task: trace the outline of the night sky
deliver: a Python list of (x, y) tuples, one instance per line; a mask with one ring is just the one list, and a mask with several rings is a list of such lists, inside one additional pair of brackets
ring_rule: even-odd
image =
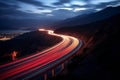
[[(110, 6), (119, 6), (120, 4), (120, 0), (0, 0), (0, 29), (14, 28), (14, 27), (18, 26), (17, 29), (20, 26), (28, 26), (32, 25), (33, 26), (45, 24), (50, 23), (57, 21), (62, 20), (76, 16), (84, 14), (87, 14), (98, 11)], [(29, 25), (27, 24), (30, 23)], [(17, 24), (19, 25), (16, 25)]]

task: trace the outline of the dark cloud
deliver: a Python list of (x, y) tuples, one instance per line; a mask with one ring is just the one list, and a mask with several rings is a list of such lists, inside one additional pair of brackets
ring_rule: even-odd
[[(32, 12), (31, 10), (26, 10), (26, 12), (24, 12), (18, 9), (22, 8), (18, 6), (20, 5), (15, 4), (17, 5), (14, 4), (10, 5), (12, 4), (8, 4), (8, 2), (0, 2), (0, 20), (5, 19), (3, 18), (8, 19), (32, 19), (45, 18), (44, 16), (46, 15), (42, 15), (41, 13), (41, 15), (33, 13)], [(27, 13), (28, 12), (30, 13)]]
[(59, 0), (60, 3), (68, 3), (72, 0)]
[(45, 6), (42, 2), (33, 0), (18, 0), (18, 1), (29, 4), (39, 7), (42, 7), (37, 9), (48, 8), (54, 8), (56, 7), (46, 5)]
[(7, 8), (11, 7), (11, 6), (4, 3), (1, 3), (0, 1), (0, 8)]
[(87, 3), (88, 4), (90, 4), (91, 0), (81, 0)]
[[(22, 18), (20, 19), (24, 18), (22, 19), (27, 18), (33, 18), (31, 19), (35, 18), (33, 19), (38, 18), (46, 18), (46, 14), (39, 14), (33, 13), (35, 12), (29, 9), (25, 9), (27, 10), (25, 11), (20, 10), (20, 6), (19, 8), (20, 3), (19, 5), (15, 3), (19, 3), (19, 1), (25, 3), (31, 4), (36, 6), (40, 6), (35, 8), (39, 9), (38, 10), (53, 9), (53, 12), (49, 14), (56, 15), (51, 17), (53, 18), (57, 18), (56, 17), (61, 19), (62, 18), (66, 18), (75, 16), (82, 13), (82, 14), (87, 13), (94, 12), (94, 10), (100, 8), (104, 8), (108, 5), (114, 5), (118, 3), (119, 2), (120, 2), (119, 0), (117, 0), (109, 2), (104, 3), (100, 3), (96, 5), (97, 4), (90, 4), (89, 5), (90, 1), (90, 0), (81, 0), (82, 1), (87, 2), (85, 3), (89, 3), (85, 5), (76, 5), (78, 4), (74, 5), (72, 5), (68, 8), (74, 8), (72, 9), (77, 8), (88, 8), (87, 10), (75, 12), (72, 10), (66, 10), (64, 9), (65, 7), (63, 6), (63, 9), (59, 9), (57, 10), (56, 11), (56, 7), (49, 6), (45, 6), (45, 3), (43, 6), (43, 3), (39, 1), (33, 0), (14, 0), (15, 1), (14, 2), (10, 2), (10, 1), (14, 1), (12, 0), (8, 1), (1, 0), (0, 3), (0, 13), (1, 17), (5, 17), (3, 16), (7, 17), (19, 19)], [(73, 0), (60, 0), (57, 2), (52, 4), (61, 5), (61, 7), (64, 3), (68, 3), (68, 4)], [(10, 4), (8, 3), (12, 3), (12, 5)], [(94, 1), (92, 0), (91, 0), (91, 1)]]
[(41, 13), (41, 15), (37, 14), (24, 12), (14, 8), (10, 8), (6, 9), (0, 9), (0, 16), (1, 14), (0, 19), (6, 18), (7, 19), (23, 19), (21, 20), (28, 19), (40, 19), (38, 18), (42, 19), (45, 18), (45, 14), (42, 15)]
[[(120, 0), (109, 1), (105, 2), (102, 0), (100, 1), (102, 2), (97, 2), (97, 4), (92, 4), (91, 1), (98, 1), (96, 0), (78, 0), (76, 1), (81, 1), (86, 3), (87, 4), (80, 5), (79, 3), (77, 4), (71, 4), (73, 0), (58, 0), (58, 2), (56, 2), (56, 0), (52, 2), (49, 0), (42, 0), (44, 1), (40, 0), (41, 1), (33, 0), (0, 0), (0, 26), (8, 28), (10, 26), (15, 26), (13, 25), (18, 26), (18, 25), (23, 26), (29, 26), (33, 24), (34, 23), (36, 23), (32, 26), (36, 26), (34, 25), (36, 24), (40, 25), (44, 23), (45, 24), (46, 24), (50, 21), (54, 21), (61, 20), (69, 18), (80, 15), (85, 14), (89, 14), (96, 11), (96, 9), (101, 9), (105, 8), (109, 5), (115, 5), (119, 3), (120, 3)], [(81, 10), (83, 9), (77, 11), (73, 11), (76, 9), (74, 8), (85, 8), (85, 10)], [(44, 13), (44, 11), (42, 14), (42, 10), (43, 11), (47, 10), (45, 11), (50, 10), (53, 12)], [(30, 4), (31, 5), (21, 4), (24, 3)], [(67, 6), (63, 5), (66, 3), (69, 5)], [(30, 25), (27, 24), (31, 23), (30, 24)], [(30, 9), (29, 7), (30, 5)], [(46, 2), (47, 1), (49, 2)], [(20, 3), (21, 2), (23, 3)]]
[(16, 4), (12, 4), (12, 5), (6, 3), (8, 2), (0, 2), (0, 9), (13, 8), (18, 8), (20, 7)]
[(88, 5), (82, 5), (84, 6), (76, 5), (72, 5), (69, 7), (74, 8), (90, 8), (92, 6)]
[(60, 0), (57, 2), (52, 4), (57, 5), (62, 5), (62, 4), (71, 2), (71, 0)]
[(54, 10), (51, 14), (55, 15), (54, 16), (54, 18), (61, 19), (62, 20), (67, 18), (74, 17), (76, 13), (72, 12), (74, 11), (68, 10), (61, 9), (57, 10)]
[(24, 3), (31, 4), (37, 6), (44, 6), (41, 2), (33, 0), (17, 0), (23, 2)]
[[(9, 16), (13, 16), (21, 13), (21, 11), (16, 10), (20, 7), (18, 5), (14, 5), (14, 4), (11, 5), (4, 2), (0, 2), (0, 19), (3, 18), (5, 18)], [(24, 14), (24, 13), (23, 12), (23, 14)]]
[(17, 9), (20, 7), (16, 5), (5, 4), (7, 3), (0, 2), (0, 16), (2, 17), (8, 15), (15, 15), (16, 13), (20, 13)]

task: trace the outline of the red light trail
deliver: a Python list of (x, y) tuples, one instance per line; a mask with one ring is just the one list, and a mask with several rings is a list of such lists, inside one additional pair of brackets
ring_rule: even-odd
[(39, 72), (39, 74), (46, 71), (54, 66), (55, 66), (65, 60), (72, 56), (75, 52), (76, 51), (82, 46), (82, 41), (81, 41), (76, 38), (69, 36), (57, 34), (53, 33), (55, 32), (51, 30), (39, 29), (39, 31), (47, 31), (49, 35), (52, 35), (60, 37), (63, 39), (61, 42), (50, 48), (42, 52), (40, 52), (36, 54), (20, 59), (3, 65), (0, 65), (0, 78), (1, 80), (8, 79), (14, 80), (15, 79), (27, 79), (33, 77), (33, 76), (38, 74)]

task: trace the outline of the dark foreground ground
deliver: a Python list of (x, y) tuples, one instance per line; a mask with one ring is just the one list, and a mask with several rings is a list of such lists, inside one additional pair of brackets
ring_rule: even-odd
[(14, 51), (18, 52), (17, 57), (17, 59), (33, 54), (44, 50), (52, 46), (53, 46), (62, 40), (60, 37), (56, 37), (56, 36), (49, 35), (46, 33), (44, 32), (35, 31), (27, 33), (26, 33), (17, 37), (15, 37), (15, 38), (8, 41), (2, 42), (0, 42), (0, 64), (6, 63), (7, 62), (12, 61), (11, 54)]

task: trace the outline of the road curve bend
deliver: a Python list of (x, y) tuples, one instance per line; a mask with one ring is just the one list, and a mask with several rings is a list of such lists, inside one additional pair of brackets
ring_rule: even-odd
[(84, 43), (80, 40), (78, 40), (78, 39), (71, 36), (62, 35), (58, 34), (55, 34), (54, 31), (51, 30), (39, 29), (39, 31), (47, 31), (49, 35), (52, 35), (57, 36), (62, 38), (62, 41), (54, 46), (46, 50), (35, 54), (18, 60), (2, 65), (0, 65), (0, 80), (13, 80), (20, 79), (25, 80), (23, 79), (27, 80), (31, 78), (48, 70), (57, 65), (66, 60), (73, 55), (74, 55), (75, 52), (79, 49), (80, 49), (83, 44)]

